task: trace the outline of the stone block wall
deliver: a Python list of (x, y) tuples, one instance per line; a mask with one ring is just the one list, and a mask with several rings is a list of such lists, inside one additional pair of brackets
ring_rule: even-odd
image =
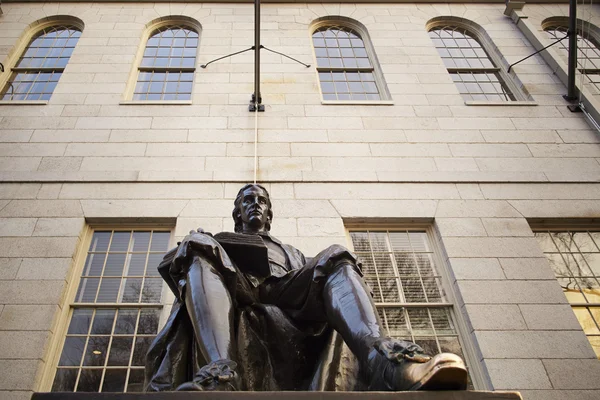
[[(530, 219), (592, 220), (600, 216), (600, 137), (579, 114), (569, 112), (561, 96), (567, 91), (540, 56), (533, 57), (513, 68), (535, 103), (497, 106), (465, 105), (428, 36), (425, 25), (432, 17), (459, 16), (483, 26), (509, 65), (535, 51), (510, 18), (503, 15), (504, 4), (376, 4), (296, 3), (262, 5), (263, 45), (314, 65), (309, 69), (273, 53), (263, 52), (262, 96), (267, 110), (258, 116), (258, 180), (272, 191), (275, 216), (272, 234), (311, 255), (332, 243), (348, 244), (347, 224), (430, 224), (436, 233), (459, 314), (466, 328), (464, 340), (472, 345), (472, 365), (482, 373), (478, 389), (520, 390), (526, 399), (596, 399), (600, 391), (600, 366), (530, 229)], [(81, 267), (75, 263), (85, 228), (101, 222), (128, 225), (170, 221), (175, 241), (199, 226), (211, 231), (232, 230), (232, 201), (240, 185), (253, 179), (254, 116), (246, 110), (253, 88), (252, 52), (196, 69), (192, 105), (126, 105), (126, 89), (146, 24), (160, 17), (185, 15), (201, 23), (198, 65), (253, 45), (253, 4), (185, 3), (3, 3), (0, 19), (0, 62), (4, 62), (31, 22), (58, 14), (76, 16), (86, 23), (80, 40), (50, 101), (44, 105), (0, 104), (0, 372), (0, 398), (27, 400), (33, 390), (49, 390), (47, 376), (63, 308), (68, 307), (67, 290)], [(328, 15), (354, 18), (367, 28), (394, 104), (390, 105), (322, 105), (309, 28), (312, 21)], [(526, 5), (524, 10), (537, 25), (546, 17), (567, 14), (567, 5)], [(600, 25), (599, 8), (592, 7), (591, 21)]]

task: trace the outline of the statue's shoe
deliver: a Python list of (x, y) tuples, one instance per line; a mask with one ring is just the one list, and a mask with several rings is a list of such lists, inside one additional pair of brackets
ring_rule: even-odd
[(427, 390), (465, 390), (467, 386), (467, 372), (464, 362), (459, 356), (449, 353), (442, 353), (432, 357), (424, 355), (419, 347), (411, 343), (414, 351), (405, 351), (392, 357), (376, 346), (369, 354), (367, 368), (368, 389), (378, 391), (404, 391)]
[(175, 389), (178, 391), (238, 391), (241, 387), (241, 379), (238, 373), (234, 370), (237, 366), (236, 362), (229, 360), (219, 360), (210, 363), (200, 369), (191, 382), (186, 382), (180, 385)]

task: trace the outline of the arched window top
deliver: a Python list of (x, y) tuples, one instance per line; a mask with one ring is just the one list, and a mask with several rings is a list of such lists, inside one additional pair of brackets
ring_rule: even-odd
[(65, 68), (74, 48), (81, 35), (81, 31), (76, 27), (71, 25), (58, 25), (45, 28), (39, 31), (32, 39), (26, 50), (20, 58), (16, 65), (17, 68), (39, 67), (44, 68), (60, 67)]
[(342, 17), (323, 17), (313, 23), (312, 40), (316, 58), (322, 97), (324, 101), (368, 101), (389, 100), (390, 98), (384, 79), (379, 67), (372, 44), (371, 44), (365, 27), (357, 21)]
[(436, 17), (428, 22), (427, 27), (431, 39), (463, 99), (467, 101), (494, 101), (499, 102), (521, 100), (528, 100), (529, 96), (522, 89), (520, 84), (514, 82), (515, 77), (510, 75), (505, 69), (507, 63), (503, 62), (499, 51), (483, 28), (475, 23), (460, 17)]
[(141, 63), (141, 67), (195, 67), (196, 51), (198, 44), (198, 32), (188, 26), (176, 25), (166, 25), (154, 30), (148, 39)]
[(443, 61), (447, 68), (494, 68), (496, 67), (479, 41), (466, 29), (459, 26), (438, 26), (429, 31), (429, 35), (437, 49)]
[[(578, 67), (580, 71), (589, 75), (593, 74), (598, 76), (598, 71), (594, 70), (600, 70), (600, 29), (596, 26), (578, 19), (577, 22), (577, 51)], [(552, 17), (542, 21), (542, 27), (552, 41), (564, 38), (567, 35), (569, 22), (567, 17)], [(560, 50), (564, 55), (568, 54), (568, 42), (566, 39), (558, 44)], [(592, 80), (597, 82), (597, 79)]]
[(81, 35), (81, 28), (76, 24), (53, 24), (46, 22), (33, 35), (12, 68), (12, 72), (2, 92), (2, 100), (49, 100), (64, 70)]
[(313, 44), (317, 53), (317, 64), (319, 67), (350, 68), (371, 68), (372, 66), (367, 53), (364, 42), (359, 33), (352, 29), (344, 26), (335, 25), (333, 26), (325, 26), (318, 29), (312, 34)]

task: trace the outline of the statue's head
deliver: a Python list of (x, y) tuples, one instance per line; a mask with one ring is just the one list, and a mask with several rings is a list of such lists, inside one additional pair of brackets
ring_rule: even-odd
[(272, 207), (268, 191), (262, 185), (256, 184), (247, 184), (240, 189), (234, 201), (234, 208), (232, 214), (234, 221), (234, 231), (238, 233), (246, 231), (256, 232), (263, 231), (270, 231), (273, 216)]

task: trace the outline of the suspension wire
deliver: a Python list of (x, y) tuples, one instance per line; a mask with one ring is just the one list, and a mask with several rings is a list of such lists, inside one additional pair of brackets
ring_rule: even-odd
[[(584, 80), (583, 75), (584, 77), (586, 69), (588, 54), (587, 55), (588, 49), (586, 48), (584, 55), (583, 63), (582, 67), (582, 71), (580, 72), (578, 100), (579, 104), (583, 103), (582, 102), (582, 96)], [(585, 30), (585, 20), (586, 19), (582, 18), (582, 25), (581, 29), (582, 45), (586, 39)], [(585, 13), (585, 0), (581, 0), (581, 7)], [(578, 52), (580, 50), (581, 46), (578, 45), (577, 48)], [(591, 15), (591, 12), (588, 14)]]
[(255, 108), (254, 112), (255, 116), (254, 139), (254, 184), (258, 183), (257, 182), (258, 159), (258, 122), (259, 104), (256, 95), (254, 105), (255, 103)]
[[(593, 0), (590, 0), (590, 6), (588, 10), (588, 19), (586, 20), (582, 18), (583, 22), (582, 23), (582, 43), (584, 39), (585, 40), (591, 43), (589, 39), (591, 30), (591, 20), (592, 12), (591, 12)], [(579, 103), (582, 104), (582, 98), (584, 79), (585, 72), (588, 59), (588, 54), (589, 48), (586, 48), (583, 63), (582, 73), (580, 73), (580, 82), (579, 99)], [(585, 6), (585, 0), (582, 0), (582, 6)], [(586, 26), (587, 21), (587, 33), (585, 32)]]

